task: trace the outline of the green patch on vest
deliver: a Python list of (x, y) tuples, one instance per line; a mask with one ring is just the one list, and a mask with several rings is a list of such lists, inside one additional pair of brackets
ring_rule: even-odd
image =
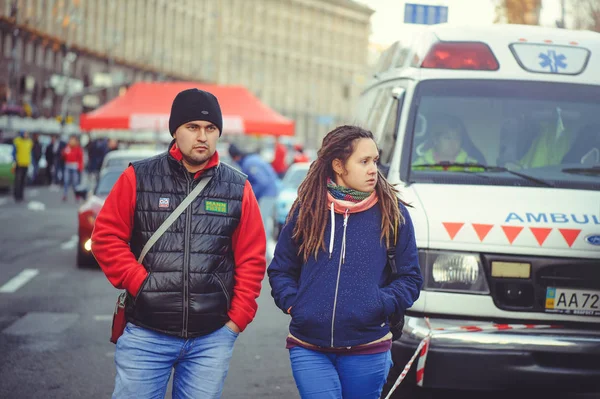
[(205, 210), (208, 212), (223, 214), (227, 214), (228, 212), (228, 203), (223, 201), (219, 201), (207, 200), (205, 203)]

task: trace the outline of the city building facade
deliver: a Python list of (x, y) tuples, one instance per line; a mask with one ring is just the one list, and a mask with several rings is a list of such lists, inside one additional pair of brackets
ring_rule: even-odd
[(132, 83), (142, 80), (183, 80), (209, 83), (243, 85), (264, 102), (282, 114), (296, 121), (296, 136), (307, 145), (314, 147), (326, 131), (337, 124), (353, 122), (353, 107), (367, 70), (371, 9), (350, 0), (0, 0), (0, 70), (7, 71), (0, 79), (3, 88), (0, 98), (6, 104), (22, 104), (26, 115), (56, 117), (66, 113), (76, 121), (79, 114), (104, 104)]

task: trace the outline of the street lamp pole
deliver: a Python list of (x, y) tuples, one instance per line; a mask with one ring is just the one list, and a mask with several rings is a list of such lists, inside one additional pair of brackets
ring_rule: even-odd
[(71, 85), (70, 86), (71, 72), (72, 66), (77, 58), (76, 54), (68, 50), (67, 44), (65, 44), (63, 60), (63, 81), (64, 93), (62, 97), (61, 112), (60, 110), (61, 120), (61, 130), (63, 134), (65, 129), (67, 114), (68, 116), (67, 108), (68, 100), (72, 97), (70, 93)]
[[(15, 94), (17, 88), (15, 84), (18, 65), (17, 58), (16, 44), (19, 33), (19, 29), (17, 24), (18, 4), (17, 0), (13, 0), (10, 7), (10, 17), (14, 24), (12, 32), (11, 49), (11, 59), (8, 84), (7, 101), (7, 105), (13, 105)], [(7, 123), (7, 129), (10, 133), (12, 130), (12, 116), (9, 112)]]
[[(89, 94), (94, 94), (115, 86), (106, 87), (102, 86), (89, 86), (84, 88), (79, 92), (71, 94), (65, 94), (62, 99), (61, 106), (61, 115), (65, 115), (67, 111), (68, 106), (68, 102), (72, 99), (76, 97), (83, 96)], [(63, 121), (64, 123), (64, 118)]]
[(559, 20), (556, 20), (556, 25), (558, 28), (565, 29), (566, 27), (566, 0), (562, 0), (560, 1), (561, 9), (561, 16)]

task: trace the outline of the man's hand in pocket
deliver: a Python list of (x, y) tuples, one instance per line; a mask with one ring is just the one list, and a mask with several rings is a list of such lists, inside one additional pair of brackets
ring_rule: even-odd
[(229, 320), (226, 324), (226, 326), (230, 328), (233, 331), (237, 333), (240, 333), (241, 331), (240, 329), (233, 321)]

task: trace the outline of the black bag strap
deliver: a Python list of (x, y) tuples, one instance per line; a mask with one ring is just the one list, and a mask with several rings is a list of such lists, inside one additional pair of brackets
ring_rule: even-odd
[(391, 269), (391, 274), (392, 276), (398, 273), (397, 267), (396, 264), (396, 253), (397, 233), (398, 221), (396, 221), (394, 228), (394, 240), (393, 245), (389, 245), (387, 249), (387, 255), (388, 263)]
[(148, 252), (157, 241), (191, 204), (204, 189), (212, 179), (212, 176), (208, 176), (203, 178), (197, 185), (185, 198), (180, 204), (167, 218), (159, 227), (149, 239), (144, 246), (138, 258), (138, 263), (142, 264), (143, 260)]
[[(398, 272), (396, 262), (396, 249), (397, 237), (398, 221), (396, 221), (394, 228), (394, 243), (387, 248), (387, 257), (388, 263), (391, 269), (391, 272), (389, 281), (393, 281), (393, 279), (397, 276)], [(399, 339), (402, 335), (405, 320), (403, 311), (402, 313), (394, 313), (389, 317), (390, 331), (392, 334), (392, 340), (394, 341)]]

